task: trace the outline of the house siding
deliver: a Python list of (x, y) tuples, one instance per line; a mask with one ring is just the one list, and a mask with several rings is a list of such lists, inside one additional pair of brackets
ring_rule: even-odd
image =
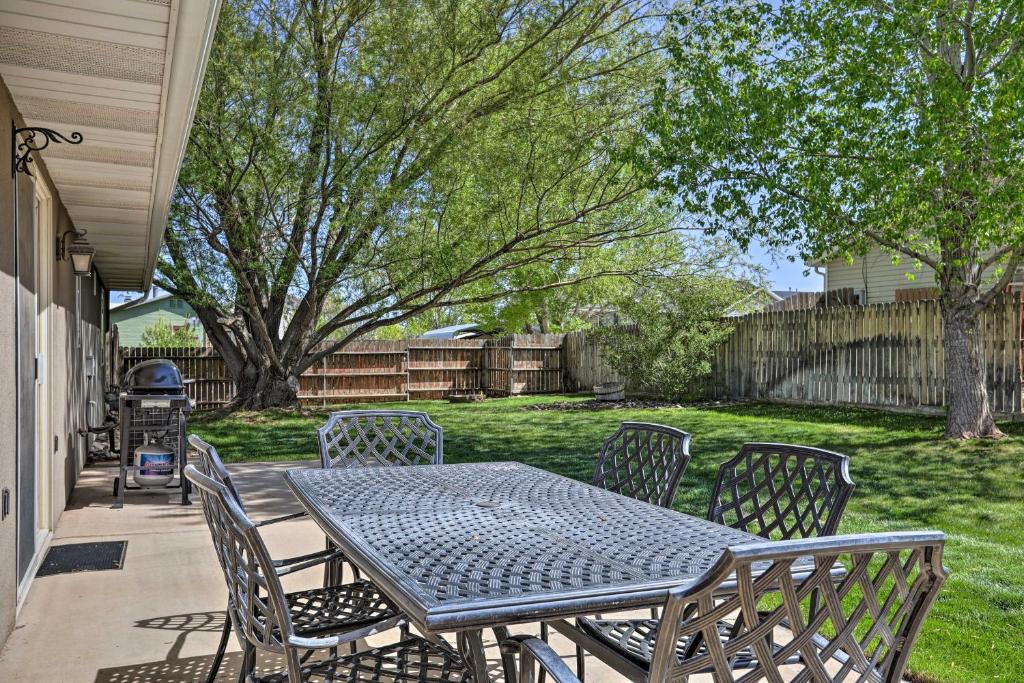
[(186, 302), (176, 298), (165, 298), (136, 304), (127, 309), (117, 308), (111, 309), (111, 324), (116, 325), (118, 332), (118, 343), (122, 346), (141, 346), (143, 330), (157, 323), (163, 316), (172, 326), (185, 325), (194, 325), (200, 347), (204, 343), (204, 331), (201, 325), (196, 324), (197, 314)]
[[(829, 262), (826, 269), (825, 288), (828, 291), (848, 288), (861, 295), (860, 304), (895, 302), (897, 289), (909, 289), (935, 286), (935, 274), (933, 269), (923, 264), (920, 270), (916, 270), (914, 261), (904, 256), (899, 264), (893, 264), (891, 256), (878, 249), (874, 249), (863, 257), (855, 257), (851, 262), (841, 259)], [(914, 280), (908, 279), (908, 274), (914, 275)]]
[[(0, 489), (10, 489), (12, 514), (0, 521), (0, 643), (4, 642), (13, 628), (15, 616), (17, 584), (16, 545), (16, 475), (17, 471), (16, 408), (13, 400), (0, 401)], [(15, 321), (16, 281), (14, 253), (13, 198), (14, 188), (9, 169), (12, 162), (10, 144), (0, 144), (0, 385), (9, 391), (16, 386)], [(12, 120), (14, 112), (8, 91), (0, 79), (0, 123)]]
[[(99, 277), (76, 278), (68, 261), (59, 262), (54, 258), (50, 263), (49, 356), (43, 363), (48, 377), (51, 432), (56, 438), (49, 464), (48, 488), (50, 505), (49, 526), (54, 529), (85, 461), (89, 439), (78, 434), (90, 422), (97, 423), (102, 416), (102, 388), (107, 291)], [(0, 646), (14, 627), (18, 601), (17, 526), (19, 489), (17, 485), (18, 439), (16, 313), (18, 282), (15, 268), (16, 230), (14, 223), (15, 185), (9, 170), (0, 172), (0, 385), (9, 392), (8, 400), (0, 402), (0, 487), (11, 490), (11, 513), (0, 522)], [(16, 184), (24, 206), (31, 206), (34, 183), (43, 184), (50, 198), (49, 224), (53, 227), (53, 243), (72, 225), (42, 158), (36, 154), (32, 169), (34, 180), (20, 173)], [(0, 77), (0, 121), (25, 125), (13, 104), (5, 82)], [(12, 153), (10, 144), (0, 145), (0, 168), (11, 169)], [(84, 375), (88, 356), (94, 354), (96, 371), (91, 379)], [(17, 240), (35, 239), (35, 235), (23, 228)], [(34, 320), (22, 321), (22, 325), (36, 325)]]

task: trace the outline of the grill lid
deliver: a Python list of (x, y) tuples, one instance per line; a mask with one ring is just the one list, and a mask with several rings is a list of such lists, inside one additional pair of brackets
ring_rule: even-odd
[(174, 363), (165, 359), (154, 359), (140, 363), (127, 371), (123, 380), (123, 390), (129, 393), (153, 393), (157, 392), (167, 394), (184, 393), (184, 386), (180, 372)]

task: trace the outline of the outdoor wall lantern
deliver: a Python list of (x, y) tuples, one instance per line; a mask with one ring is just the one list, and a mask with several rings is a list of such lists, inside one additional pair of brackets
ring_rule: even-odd
[[(12, 121), (12, 178), (20, 171), (27, 175), (32, 176), (29, 164), (33, 163), (32, 153), (45, 149), (52, 142), (78, 145), (84, 141), (81, 132), (72, 132), (69, 137), (49, 128), (39, 127), (30, 127), (18, 128)], [(23, 135), (23, 141), (18, 141), (19, 134)]]
[[(73, 270), (76, 276), (92, 276), (92, 263), (96, 249), (83, 239), (87, 231), (78, 231), (70, 229), (63, 233), (58, 242), (57, 251), (57, 261), (71, 260)], [(74, 236), (69, 245), (67, 241), (69, 234)]]

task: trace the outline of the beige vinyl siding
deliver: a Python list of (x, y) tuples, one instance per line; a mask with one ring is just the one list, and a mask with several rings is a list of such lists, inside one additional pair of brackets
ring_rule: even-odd
[[(91, 424), (100, 424), (103, 415), (104, 329), (107, 292), (99, 276), (75, 277), (71, 262), (54, 260), (50, 264), (49, 348), (42, 357), (43, 376), (47, 378), (52, 455), (50, 460), (36, 465), (48, 477), (40, 489), (46, 492), (39, 504), (50, 503), (49, 519), (43, 519), (51, 530), (56, 526), (87, 456), (90, 438), (79, 433)], [(17, 476), (18, 444), (16, 365), (19, 357), (16, 346), (15, 313), (17, 280), (15, 265), (15, 228), (13, 218), (14, 184), (10, 172), (0, 173), (0, 348), (0, 383), (8, 392), (8, 400), (0, 402), (0, 487), (11, 491), (11, 514), (0, 522), (0, 646), (14, 626), (17, 601), (16, 528), (19, 494), (34, 496), (36, 492), (19, 492)], [(33, 196), (36, 185), (43, 185), (50, 198), (48, 222), (52, 230), (49, 248), (64, 234), (77, 226), (71, 220), (42, 154), (32, 164), (33, 177), (18, 174), (18, 195)], [(0, 121), (24, 124), (4, 81), (0, 76)], [(35, 240), (34, 223), (22, 216), (18, 240)], [(11, 144), (0, 146), (0, 168), (11, 169)], [(36, 457), (50, 449), (50, 443), (40, 444)], [(36, 325), (35, 319), (21, 322), (25, 325)]]
[[(935, 287), (934, 271), (928, 266), (922, 264), (921, 269), (916, 270), (914, 260), (904, 256), (898, 265), (892, 264), (892, 257), (878, 249), (874, 249), (864, 257), (855, 257), (851, 263), (841, 259), (829, 262), (826, 269), (825, 290), (849, 288), (861, 296), (860, 304), (894, 302), (896, 289), (930, 287)], [(907, 278), (908, 272), (916, 277), (913, 281)]]

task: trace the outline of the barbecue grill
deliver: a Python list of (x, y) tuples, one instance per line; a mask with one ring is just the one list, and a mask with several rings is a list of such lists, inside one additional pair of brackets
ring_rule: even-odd
[[(173, 469), (177, 470), (177, 482), (168, 483), (164, 488), (181, 488), (181, 505), (189, 505), (189, 483), (182, 475), (186, 463), (186, 417), (191, 412), (192, 404), (186, 393), (179, 369), (168, 359), (153, 359), (138, 364), (125, 373), (119, 397), (120, 470), (114, 484), (115, 508), (123, 507), (125, 490), (143, 488), (129, 483), (129, 473), (136, 475), (139, 469), (134, 459), (136, 449), (145, 445), (165, 448), (173, 454)], [(142, 481), (146, 478), (144, 474), (135, 478)]]

